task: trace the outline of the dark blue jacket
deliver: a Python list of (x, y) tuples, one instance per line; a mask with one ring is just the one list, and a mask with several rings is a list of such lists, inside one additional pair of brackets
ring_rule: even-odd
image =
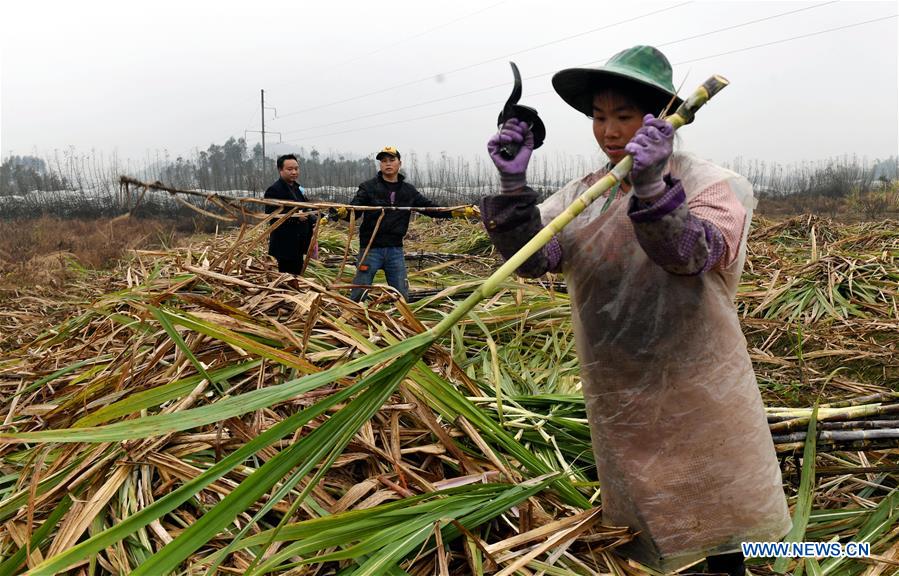
[[(313, 227), (316, 220), (315, 215), (309, 215), (304, 221), (297, 218), (290, 218), (270, 234), (268, 253), (278, 259), (301, 259), (307, 253), (312, 236)], [(266, 190), (264, 197), (268, 199), (285, 200), (304, 202), (308, 201), (300, 187), (293, 191), (282, 178), (280, 178)], [(274, 206), (265, 206), (265, 213), (271, 213), (278, 209)]]
[[(398, 180), (401, 184), (391, 204), (388, 190), (380, 171), (376, 177), (362, 183), (352, 201), (351, 205), (368, 206), (437, 207), (438, 205), (425, 197), (411, 184), (406, 182), (403, 175), (398, 175)], [(371, 247), (401, 247), (409, 226), (411, 211), (395, 211), (387, 210), (384, 214)], [(360, 237), (360, 250), (364, 250), (368, 246), (380, 214), (380, 211), (365, 211), (359, 231)], [(451, 218), (450, 212), (434, 212), (426, 214), (433, 218)]]

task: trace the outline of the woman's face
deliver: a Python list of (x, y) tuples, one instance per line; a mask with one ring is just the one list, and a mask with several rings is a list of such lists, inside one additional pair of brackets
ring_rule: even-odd
[(642, 124), (643, 112), (629, 99), (617, 92), (611, 91), (604, 91), (595, 96), (593, 102), (593, 131), (597, 142), (602, 150), (614, 165), (627, 155), (624, 146), (630, 141)]

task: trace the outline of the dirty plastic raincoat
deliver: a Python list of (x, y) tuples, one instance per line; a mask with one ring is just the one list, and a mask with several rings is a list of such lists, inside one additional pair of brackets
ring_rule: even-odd
[[(627, 555), (659, 570), (670, 570), (705, 556), (739, 550), (741, 541), (777, 541), (789, 530), (791, 522), (781, 482), (781, 475), (760, 394), (733, 302), (744, 262), (750, 216), (755, 203), (750, 184), (737, 174), (686, 154), (674, 153), (669, 162), (670, 175), (682, 181), (688, 201), (700, 191), (724, 181), (748, 211), (737, 258), (729, 266), (692, 276), (671, 275), (650, 259), (639, 244), (627, 212), (630, 194), (622, 197), (601, 214), (603, 200), (593, 203), (558, 235), (564, 256), (563, 269), (570, 293), (580, 367), (600, 485), (604, 524), (630, 527), (640, 534), (621, 550)], [(574, 181), (540, 204), (541, 219), (545, 225), (587, 188), (583, 180)]]

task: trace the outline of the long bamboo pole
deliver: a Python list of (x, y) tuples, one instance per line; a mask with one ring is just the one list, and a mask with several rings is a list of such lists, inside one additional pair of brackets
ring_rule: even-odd
[[(484, 282), (481, 286), (440, 322), (429, 330), (435, 338), (441, 336), (466, 315), (482, 300), (495, 294), (500, 284), (513, 274), (524, 262), (544, 246), (569, 223), (593, 202), (625, 177), (633, 166), (633, 157), (628, 155), (613, 167), (611, 171), (583, 193), (489, 277)], [(663, 118), (676, 130), (693, 121), (698, 110), (729, 83), (726, 79), (718, 75), (714, 75), (704, 82), (677, 110), (674, 114)]]
[(336, 202), (304, 202), (289, 200), (235, 196), (229, 196), (213, 192), (203, 192), (195, 190), (188, 190), (167, 186), (159, 182), (144, 182), (122, 174), (119, 179), (120, 185), (124, 191), (129, 186), (142, 187), (144, 191), (149, 190), (163, 191), (173, 195), (184, 195), (197, 197), (229, 205), (252, 204), (266, 206), (309, 209), (315, 211), (319, 211), (342, 207), (362, 212), (371, 211), (402, 211), (425, 213), (444, 213), (472, 206), (468, 204), (451, 206), (425, 207), (397, 206), (364, 206), (344, 204)]

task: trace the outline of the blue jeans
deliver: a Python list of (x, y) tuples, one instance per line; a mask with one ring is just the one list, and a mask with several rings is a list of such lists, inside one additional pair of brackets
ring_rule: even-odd
[[(384, 269), (388, 284), (399, 292), (408, 301), (408, 289), (407, 274), (402, 247), (371, 247), (364, 262), (357, 262), (357, 272), (352, 283), (359, 285), (371, 285), (378, 270)], [(365, 288), (353, 288), (351, 292), (351, 299), (358, 302), (365, 292)]]

